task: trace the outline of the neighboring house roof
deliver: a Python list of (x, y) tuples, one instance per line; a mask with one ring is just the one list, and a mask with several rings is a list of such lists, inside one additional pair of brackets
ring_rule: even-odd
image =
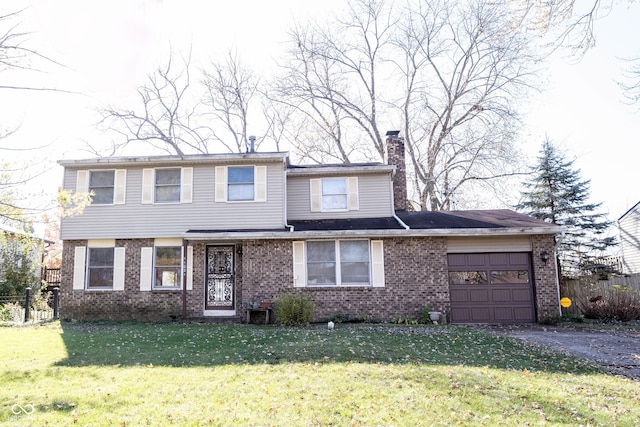
[(541, 221), (526, 215), (509, 210), (473, 210), (471, 211), (398, 211), (394, 217), (343, 219), (299, 220), (289, 221), (290, 229), (250, 230), (239, 229), (233, 230), (190, 230), (183, 234), (185, 238), (194, 240), (210, 238), (214, 233), (217, 238), (286, 238), (352, 236), (430, 236), (446, 235), (451, 236), (539, 234), (555, 234), (563, 232), (563, 227)]
[(636, 211), (640, 205), (640, 202), (638, 202), (632, 207), (628, 210), (622, 215), (618, 218), (618, 221), (621, 221), (625, 217), (634, 211)]

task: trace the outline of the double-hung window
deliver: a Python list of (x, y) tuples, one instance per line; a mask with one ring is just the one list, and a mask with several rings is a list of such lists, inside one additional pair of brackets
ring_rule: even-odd
[(87, 275), (87, 281), (86, 285), (87, 289), (113, 289), (114, 271), (114, 247), (103, 247), (90, 248), (88, 250)]
[(156, 203), (165, 203), (180, 202), (181, 194), (181, 168), (173, 168), (171, 169), (156, 169), (155, 174), (155, 195), (154, 199)]
[(182, 247), (178, 246), (155, 246), (154, 273), (154, 288), (158, 289), (179, 288), (181, 284), (182, 258)]
[(126, 247), (117, 247), (114, 239), (99, 239), (97, 240), (87, 240), (87, 246), (77, 246), (74, 248), (73, 271), (73, 290), (112, 290), (117, 291), (124, 290), (125, 272), (125, 257)]
[(81, 170), (77, 171), (77, 175), (76, 192), (81, 193), (89, 192), (92, 196), (92, 205), (117, 205), (125, 203), (126, 191), (126, 181), (127, 169), (112, 169), (110, 170)]
[(322, 179), (322, 211), (339, 210), (347, 210), (348, 206), (347, 201), (347, 182), (346, 178), (331, 178), (331, 179)]
[(252, 165), (250, 166), (216, 166), (215, 171), (215, 203), (240, 202), (267, 202), (267, 167), (263, 165)]
[(92, 194), (92, 204), (114, 204), (115, 170), (101, 170), (99, 171), (90, 171), (89, 176), (89, 182), (88, 189)]
[(307, 284), (312, 285), (326, 286), (335, 285), (367, 285), (371, 284), (370, 275), (370, 261), (369, 240), (339, 240), (337, 241), (307, 241)]
[(227, 183), (228, 187), (227, 192), (229, 201), (253, 201), (255, 197), (254, 194), (254, 166), (241, 166), (239, 167), (228, 167), (228, 174)]
[(310, 179), (310, 212), (330, 212), (353, 211), (359, 210), (358, 177), (332, 177), (330, 178), (314, 178)]

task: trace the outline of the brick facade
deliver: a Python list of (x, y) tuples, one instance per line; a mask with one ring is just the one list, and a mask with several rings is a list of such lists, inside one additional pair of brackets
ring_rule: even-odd
[[(254, 301), (273, 300), (285, 292), (297, 292), (310, 296), (316, 303), (315, 321), (325, 321), (337, 316), (387, 321), (399, 318), (419, 318), (425, 305), (448, 314), (450, 308), (448, 283), (447, 242), (445, 237), (390, 237), (384, 239), (385, 287), (331, 287), (293, 288), (292, 240), (248, 240), (235, 245), (236, 275), (236, 322), (246, 318), (246, 310)], [(63, 319), (93, 320), (125, 320), (164, 321), (182, 317), (182, 291), (174, 290), (140, 291), (140, 247), (153, 247), (153, 239), (116, 240), (116, 246), (126, 248), (125, 291), (89, 291), (72, 289), (74, 247), (86, 245), (86, 241), (64, 241), (60, 312)], [(532, 236), (533, 260), (538, 321), (549, 321), (559, 316), (559, 299), (553, 255), (553, 236)], [(193, 242), (193, 289), (187, 292), (187, 317), (202, 319), (204, 308), (206, 242)], [(544, 250), (551, 254), (551, 260), (544, 264), (539, 257)]]
[[(531, 236), (532, 248), (533, 271), (535, 283), (535, 288), (537, 315), (538, 322), (552, 322), (556, 320), (561, 316), (559, 291), (555, 256), (554, 238), (550, 235), (538, 235), (536, 236)], [(542, 261), (541, 256), (544, 251), (550, 256), (547, 262)]]

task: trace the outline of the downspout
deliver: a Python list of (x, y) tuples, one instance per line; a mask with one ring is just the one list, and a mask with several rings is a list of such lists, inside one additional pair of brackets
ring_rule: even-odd
[(186, 295), (187, 289), (187, 240), (183, 238), (183, 261), (182, 259), (183, 265), (183, 269), (182, 280), (183, 284), (182, 293), (182, 315), (184, 321), (187, 317), (187, 293)]
[(283, 208), (284, 226), (289, 229), (289, 230), (292, 234), (294, 230), (294, 226), (288, 224), (287, 209), (288, 208), (287, 203), (287, 162), (283, 161), (284, 165), (284, 169), (283, 190)]

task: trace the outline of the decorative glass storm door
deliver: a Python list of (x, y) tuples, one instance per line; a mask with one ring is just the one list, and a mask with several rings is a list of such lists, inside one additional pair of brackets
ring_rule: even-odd
[(206, 250), (207, 258), (207, 280), (205, 290), (205, 310), (234, 310), (234, 284), (235, 279), (234, 274), (234, 246), (207, 246)]

